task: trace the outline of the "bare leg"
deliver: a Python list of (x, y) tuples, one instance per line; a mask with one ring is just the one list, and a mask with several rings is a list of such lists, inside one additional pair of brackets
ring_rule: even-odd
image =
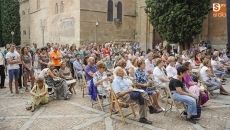
[(158, 103), (158, 97), (156, 96), (158, 96), (157, 92), (156, 92), (152, 94), (153, 104), (153, 106), (156, 106), (157, 108), (161, 108)]
[(220, 92), (228, 93), (224, 88), (222, 85), (220, 88)]
[(16, 92), (20, 91), (18, 89), (18, 78), (15, 78), (15, 86)]
[(35, 78), (33, 74), (31, 77), (31, 89), (32, 89), (34, 85), (34, 82)]
[(23, 83), (26, 88), (27, 91), (28, 89), (28, 84), (27, 86), (28, 76), (24, 76), (23, 81)]
[(9, 80), (9, 84), (10, 92), (13, 93), (12, 86), (12, 84), (13, 80)]

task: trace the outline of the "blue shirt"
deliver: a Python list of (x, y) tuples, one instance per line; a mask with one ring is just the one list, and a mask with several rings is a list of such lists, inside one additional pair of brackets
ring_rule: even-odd
[(115, 93), (116, 94), (120, 92), (127, 91), (131, 86), (131, 82), (130, 84), (129, 80), (126, 79), (118, 76), (115, 76), (115, 78), (112, 83), (112, 87)]
[[(145, 75), (145, 71), (141, 71), (139, 68), (135, 71), (134, 76), (134, 81), (135, 83), (139, 83), (143, 84), (147, 83), (148, 79), (147, 81), (147, 76)], [(137, 87), (139, 87), (138, 85)]]
[(74, 67), (76, 71), (81, 71), (83, 69), (82, 66), (82, 65), (79, 60), (75, 60), (73, 63), (73, 67)]
[(88, 72), (92, 71), (90, 72), (94, 73), (98, 70), (97, 69), (95, 64), (93, 67), (89, 65), (87, 65), (85, 69), (85, 71), (86, 81), (90, 81), (93, 77), (91, 77), (88, 73)]

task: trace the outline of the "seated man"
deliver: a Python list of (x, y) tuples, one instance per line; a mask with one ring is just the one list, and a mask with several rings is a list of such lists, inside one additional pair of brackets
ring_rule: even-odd
[(147, 111), (146, 108), (148, 105), (150, 114), (152, 114), (154, 113), (154, 109), (148, 96), (146, 92), (142, 92), (134, 91), (134, 89), (131, 85), (129, 81), (125, 78), (123, 78), (124, 76), (124, 72), (122, 68), (120, 67), (116, 67), (114, 71), (115, 75), (116, 75), (114, 80), (112, 84), (112, 87), (116, 95), (119, 99), (121, 102), (130, 103), (134, 102), (138, 102), (139, 106), (139, 113), (140, 117), (139, 122), (147, 124), (152, 124), (152, 122), (146, 119), (147, 115)]
[(73, 63), (73, 68), (77, 71), (75, 72), (77, 77), (82, 77), (82, 71), (80, 70), (82, 70), (86, 67), (83, 65), (82, 64), (80, 61), (80, 56), (81, 55), (77, 54), (75, 55), (76, 59)]

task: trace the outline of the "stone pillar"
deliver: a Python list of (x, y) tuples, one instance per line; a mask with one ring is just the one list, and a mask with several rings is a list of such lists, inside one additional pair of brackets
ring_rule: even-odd
[(226, 4), (227, 12), (226, 10), (227, 16), (227, 38), (228, 44), (227, 42), (228, 46), (228, 51), (229, 49), (228, 58), (230, 55), (230, 1), (228, 0), (226, 0)]

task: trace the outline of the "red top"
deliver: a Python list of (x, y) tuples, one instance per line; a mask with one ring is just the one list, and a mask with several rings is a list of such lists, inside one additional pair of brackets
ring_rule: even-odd
[(110, 49), (108, 48), (104, 48), (103, 51), (104, 56), (109, 55), (110, 55)]

